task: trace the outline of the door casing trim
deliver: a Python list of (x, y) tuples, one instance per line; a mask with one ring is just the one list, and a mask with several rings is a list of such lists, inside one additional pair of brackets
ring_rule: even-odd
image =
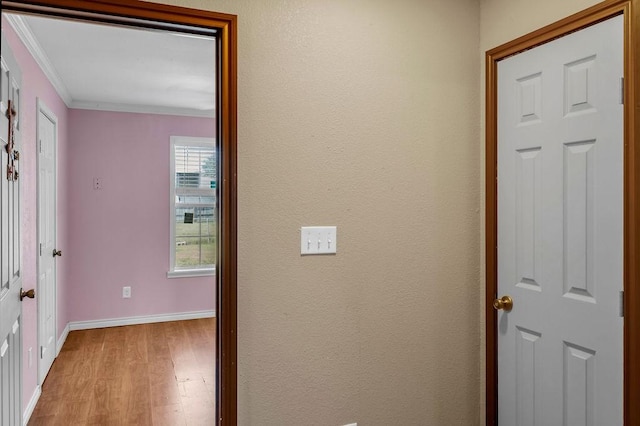
[(632, 361), (640, 359), (640, 145), (640, 133), (640, 34), (640, 0), (607, 0), (592, 7), (490, 50), (486, 52), (485, 60), (486, 72), (486, 127), (485, 131), (486, 187), (486, 217), (485, 221), (486, 279), (485, 313), (486, 323), (486, 426), (497, 425), (498, 415), (497, 314), (492, 305), (497, 295), (497, 84), (497, 64), (501, 60), (618, 15), (623, 15), (624, 25), (624, 193), (624, 242), (623, 269), (625, 318), (624, 325), (624, 425), (640, 425), (640, 367), (640, 363)]
[(22, 0), (18, 1), (0, 0), (3, 11), (33, 14), (43, 14), (70, 19), (81, 19), (117, 23), (127, 19), (132, 26), (163, 28), (173, 24), (216, 31), (219, 53), (218, 70), (216, 75), (219, 93), (216, 108), (218, 112), (220, 181), (218, 192), (219, 206), (219, 244), (216, 280), (217, 343), (216, 354), (216, 425), (237, 425), (237, 16), (228, 14), (133, 0), (96, 0), (88, 1), (66, 0)]

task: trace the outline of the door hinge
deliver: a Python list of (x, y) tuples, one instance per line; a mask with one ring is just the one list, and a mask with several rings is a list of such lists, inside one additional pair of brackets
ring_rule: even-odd
[(44, 353), (44, 346), (41, 346), (40, 349), (41, 349), (40, 352), (40, 357), (42, 360)]
[(40, 138), (39, 143), (39, 152), (42, 153), (42, 141)]
[(42, 256), (42, 243), (40, 243), (39, 246), (39, 255)]
[(620, 291), (620, 317), (624, 317), (624, 291)]
[(620, 82), (620, 88), (621, 86), (620, 93), (620, 103), (623, 104), (624, 104), (624, 77), (621, 77)]

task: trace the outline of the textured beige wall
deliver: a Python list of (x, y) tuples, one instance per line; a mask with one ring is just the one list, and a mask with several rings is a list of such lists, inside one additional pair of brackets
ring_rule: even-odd
[[(493, 48), (594, 5), (600, 2), (593, 0), (490, 0), (480, 0), (480, 45), (481, 65), (479, 70), (481, 77), (481, 138), (484, 148), (484, 124), (485, 120), (484, 105), (486, 87), (485, 82), (485, 52)], [(481, 314), (480, 321), (481, 347), (485, 347), (484, 288), (485, 266), (485, 244), (484, 223), (485, 195), (484, 183), (481, 187), (482, 222), (481, 233), (481, 258), (482, 280), (480, 303)], [(480, 360), (482, 389), (481, 396), (481, 418), (485, 419), (485, 354), (483, 349)], [(480, 155), (482, 179), (483, 184), (485, 177), (485, 168), (484, 155)]]
[(523, 35), (527, 34), (547, 25), (599, 3), (595, 0), (538, 0), (534, 1), (528, 0), (480, 0), (481, 14), (481, 34), (480, 38), (481, 50), (484, 59), (484, 52)]
[[(165, 0), (169, 3), (239, 14), (239, 416), (241, 425), (340, 425), (356, 421), (361, 425), (478, 425), (479, 377), (479, 154), (479, 3), (475, 0), (388, 1), (384, 0)], [(301, 257), (298, 250), (300, 225), (338, 225), (338, 256)]]

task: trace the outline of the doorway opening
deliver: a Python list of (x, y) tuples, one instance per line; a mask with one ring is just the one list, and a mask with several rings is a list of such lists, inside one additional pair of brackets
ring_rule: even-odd
[[(52, 17), (75, 22), (91, 22), (96, 24), (143, 29), (154, 32), (160, 31), (190, 38), (208, 37), (215, 40), (215, 64), (209, 76), (215, 83), (215, 119), (216, 159), (215, 200), (217, 223), (215, 248), (216, 340), (216, 416), (218, 424), (236, 424), (236, 238), (237, 232), (236, 195), (237, 189), (236, 154), (236, 18), (232, 15), (161, 5), (130, 0), (119, 0), (83, 3), (71, 6), (64, 0), (51, 1), (23, 2), (2, 1), (3, 12), (38, 17)], [(91, 191), (104, 193), (114, 181), (103, 181), (100, 176), (92, 176)], [(210, 235), (199, 235), (197, 244), (199, 256), (212, 245)], [(181, 229), (189, 227), (190, 221), (198, 222), (201, 218), (191, 216), (185, 211), (180, 211)], [(185, 244), (175, 247), (183, 252), (188, 248), (186, 243), (196, 239), (189, 233), (189, 239), (183, 238)], [(169, 157), (168, 139), (166, 149), (164, 145), (157, 148)], [(120, 155), (124, 156), (136, 154), (121, 147)], [(135, 216), (135, 211), (130, 211), (128, 217)], [(74, 220), (67, 227), (73, 230)], [(206, 220), (209, 227), (211, 218), (206, 216)], [(109, 167), (119, 167), (116, 162)], [(194, 173), (189, 169), (183, 173)], [(166, 223), (167, 232), (170, 223)]]

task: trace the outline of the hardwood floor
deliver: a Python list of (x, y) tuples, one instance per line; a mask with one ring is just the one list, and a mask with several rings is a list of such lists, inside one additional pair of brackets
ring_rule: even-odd
[(70, 333), (43, 386), (42, 393), (28, 425), (213, 425), (215, 417), (215, 318), (76, 331)]

